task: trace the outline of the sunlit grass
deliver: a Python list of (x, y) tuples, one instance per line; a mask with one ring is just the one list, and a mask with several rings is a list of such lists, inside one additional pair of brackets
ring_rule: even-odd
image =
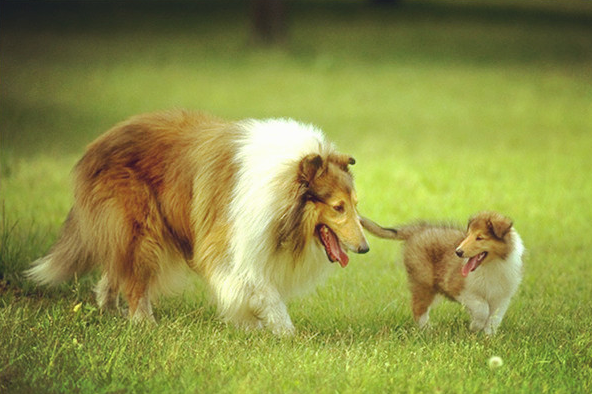
[[(564, 11), (539, 2), (530, 11), (505, 0), (502, 7), (410, 2), (397, 8), (372, 8), (360, 3), (291, 5), (290, 40), (281, 48), (254, 47), (250, 41), (247, 15), (242, 8), (176, 4), (178, 8), (61, 5), (62, 13), (4, 10), (0, 14), (0, 163), (2, 216), (0, 234), (0, 392), (80, 391), (85, 392), (534, 392), (585, 393), (592, 389), (590, 314), (592, 272), (589, 268), (591, 222), (592, 114), (592, 19), (588, 5), (573, 1)], [(468, 315), (456, 304), (444, 302), (433, 311), (433, 332), (419, 332), (412, 321), (399, 244), (370, 237), (371, 253), (355, 257), (315, 293), (289, 304), (298, 333), (293, 339), (277, 339), (265, 332), (245, 333), (218, 322), (206, 291), (199, 282), (182, 297), (164, 300), (154, 307), (160, 324), (155, 327), (133, 326), (119, 316), (98, 311), (92, 295), (92, 278), (80, 278), (55, 290), (40, 289), (23, 279), (21, 271), (50, 247), (72, 202), (70, 171), (87, 143), (118, 121), (136, 113), (174, 107), (201, 109), (232, 120), (248, 117), (291, 117), (319, 125), (343, 152), (352, 153), (361, 212), (389, 225), (419, 218), (465, 222), (469, 215), (481, 209), (496, 209), (511, 216), (527, 247), (524, 281), (495, 339), (468, 333)], [(491, 356), (501, 356), (505, 365), (492, 372), (486, 363)]]

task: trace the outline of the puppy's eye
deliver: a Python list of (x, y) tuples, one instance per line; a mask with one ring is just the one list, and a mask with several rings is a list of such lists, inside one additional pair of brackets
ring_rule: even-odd
[(485, 239), (481, 236), (477, 236), (475, 239), (477, 240), (475, 241), (481, 241)]
[(339, 203), (341, 204), (335, 205), (334, 204), (333, 208), (336, 212), (341, 213), (343, 213), (345, 210), (344, 204), (343, 203)]

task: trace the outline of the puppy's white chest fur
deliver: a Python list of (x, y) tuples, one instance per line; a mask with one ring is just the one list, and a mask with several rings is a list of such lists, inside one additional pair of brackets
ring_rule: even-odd
[(508, 259), (493, 261), (486, 265), (481, 267), (467, 277), (464, 290), (461, 293), (461, 297), (471, 295), (489, 300), (493, 300), (510, 296), (515, 292), (522, 279), (522, 266), (520, 257), (511, 255)]
[(506, 259), (500, 259), (496, 261), (492, 261), (473, 272), (467, 277), (464, 288), (456, 299), (468, 309), (472, 317), (471, 329), (476, 331), (481, 330), (488, 334), (493, 334), (499, 325), (509, 305), (511, 299), (517, 290), (522, 278), (522, 256), (524, 249), (521, 238), (513, 229), (512, 240), (513, 244), (512, 251)]

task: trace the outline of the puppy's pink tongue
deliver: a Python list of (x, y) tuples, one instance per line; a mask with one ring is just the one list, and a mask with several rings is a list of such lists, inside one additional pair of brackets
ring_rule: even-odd
[(462, 268), (462, 273), (463, 277), (467, 277), (469, 273), (475, 269), (477, 264), (478, 256), (473, 256), (475, 257), (470, 258), (467, 262)]

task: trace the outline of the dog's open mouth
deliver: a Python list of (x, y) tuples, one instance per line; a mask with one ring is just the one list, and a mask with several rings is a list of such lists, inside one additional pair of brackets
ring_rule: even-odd
[(462, 267), (462, 273), (463, 277), (467, 277), (469, 273), (475, 270), (483, 261), (486, 257), (487, 256), (487, 252), (483, 252), (479, 254), (470, 258), (469, 259), (466, 264)]
[(346, 267), (349, 261), (349, 258), (343, 249), (340, 242), (338, 238), (335, 234), (328, 226), (324, 224), (317, 225), (317, 233), (321, 242), (325, 248), (326, 253), (330, 261), (334, 262), (338, 261), (341, 267)]

